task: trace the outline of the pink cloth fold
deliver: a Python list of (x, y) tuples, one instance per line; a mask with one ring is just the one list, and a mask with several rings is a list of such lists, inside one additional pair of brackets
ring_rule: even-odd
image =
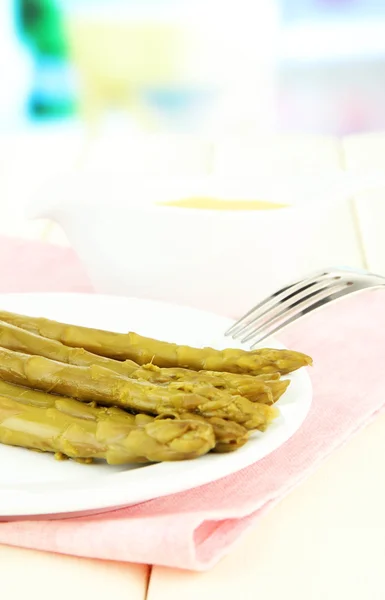
[[(287, 345), (308, 353), (315, 359), (311, 374), (314, 390), (314, 399), (308, 418), (294, 436), (280, 448), (256, 464), (228, 477), (193, 490), (91, 517), (62, 520), (20, 521), (0, 524), (0, 543), (94, 558), (164, 565), (195, 570), (205, 570), (214, 565), (239, 539), (245, 530), (252, 526), (281, 499), (309, 475), (338, 447), (347, 441), (351, 435), (367, 424), (385, 405), (385, 371), (381, 362), (385, 345), (385, 294), (379, 291), (361, 294), (327, 307), (292, 326), (281, 338)], [(16, 248), (14, 244), (0, 239), (0, 249), (4, 254), (7, 243), (11, 245), (20, 269), (17, 275), (2, 257), (0, 262), (1, 290), (17, 291), (52, 290), (91, 290), (75, 255), (71, 251), (23, 242)], [(51, 270), (63, 272), (63, 279), (52, 281)]]
[(93, 292), (92, 288), (84, 268), (72, 249), (49, 244), (42, 242), (0, 237), (0, 293), (15, 292)]

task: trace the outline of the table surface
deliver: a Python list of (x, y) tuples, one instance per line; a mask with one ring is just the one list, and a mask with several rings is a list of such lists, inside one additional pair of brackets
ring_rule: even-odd
[[(383, 600), (385, 587), (385, 518), (383, 509), (385, 502), (385, 415), (381, 415), (340, 449), (313, 475), (273, 509), (243, 538), (229, 556), (209, 572), (196, 574), (165, 568), (90, 560), (0, 546), (1, 592), (10, 599), (28, 596), (29, 600), (68, 599), (86, 594), (94, 600), (110, 597), (116, 600), (171, 600), (220, 597), (224, 600), (236, 597), (252, 600), (259, 594), (265, 600), (276, 600), (286, 597), (302, 600), (336, 600), (341, 598)], [(373, 134), (342, 139), (295, 136), (250, 142), (237, 150), (224, 144), (216, 154), (215, 169), (224, 173), (229, 165), (243, 175), (264, 163), (274, 170), (285, 169), (300, 173), (337, 168), (378, 170), (385, 173), (385, 134)], [(385, 223), (385, 192), (380, 190), (349, 199), (336, 212), (334, 243), (343, 247), (350, 263), (385, 273), (385, 237), (381, 234)], [(28, 222), (10, 209), (0, 224), (0, 233), (48, 240), (62, 244), (68, 243), (58, 226), (46, 220)], [(10, 174), (15, 173), (17, 156), (20, 165), (20, 144), (14, 144), (14, 153), (0, 141), (0, 191), (9, 199), (23, 191)], [(70, 143), (60, 143), (62, 165), (84, 160), (84, 149), (76, 131)], [(34, 141), (34, 154), (46, 168), (52, 154), (53, 138)], [(32, 186), (38, 180), (38, 171), (29, 160), (30, 174), (27, 185)], [(87, 151), (97, 163), (99, 150), (89, 146)], [(74, 138), (79, 152), (73, 154)], [(198, 147), (193, 158), (201, 155)]]

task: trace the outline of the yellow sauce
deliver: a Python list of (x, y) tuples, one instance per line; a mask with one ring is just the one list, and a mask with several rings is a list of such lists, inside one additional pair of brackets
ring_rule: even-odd
[(221, 200), (213, 198), (189, 198), (185, 199), (166, 202), (162, 202), (161, 205), (166, 206), (173, 206), (185, 208), (213, 210), (266, 210), (283, 208), (287, 205), (264, 201), (230, 200)]

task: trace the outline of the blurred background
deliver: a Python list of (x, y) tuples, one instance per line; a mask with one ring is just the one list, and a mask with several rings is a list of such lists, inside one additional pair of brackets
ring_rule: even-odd
[[(0, 199), (2, 207), (1, 232), (34, 235), (33, 228), (41, 225), (26, 224), (26, 207), (43, 195), (54, 197), (60, 186), (58, 177), (78, 169), (113, 170), (117, 173), (143, 175), (201, 176), (212, 173), (241, 176), (263, 172), (319, 171), (324, 161), (327, 168), (335, 169), (337, 150), (331, 137), (385, 130), (385, 1), (379, 0), (148, 0), (0, 0)], [(317, 158), (299, 138), (310, 134), (321, 136)], [(275, 148), (266, 141), (278, 134), (295, 135), (295, 142)]]
[[(364, 254), (364, 223), (369, 222), (367, 238), (372, 249), (373, 239), (382, 240), (385, 220), (383, 194), (385, 172), (385, 122), (385, 0), (0, 0), (0, 199), (2, 211), (0, 233), (73, 245), (79, 254), (83, 240), (96, 274), (116, 272), (117, 257), (127, 253), (127, 246), (111, 255), (111, 269), (102, 268), (120, 225), (125, 243), (135, 236), (125, 236), (127, 224), (132, 222), (132, 204), (190, 197), (226, 197), (303, 205), (296, 227), (288, 228), (282, 216), (283, 227), (290, 239), (275, 245), (269, 229), (263, 248), (277, 255), (276, 275), (283, 275), (282, 246), (296, 248), (297, 256), (321, 257), (324, 264), (372, 265), (385, 273), (385, 266), (367, 258), (385, 256), (382, 244)], [(160, 246), (164, 266), (165, 242), (149, 247), (149, 257), (139, 264), (145, 278)], [(311, 227), (300, 220), (313, 213), (312, 205), (323, 213)], [(241, 246), (249, 216), (236, 232)], [(167, 222), (162, 230), (184, 231), (184, 227)], [(381, 195), (356, 197), (382, 185)], [(222, 245), (230, 250), (235, 238), (233, 230)], [(126, 207), (124, 220), (112, 207), (112, 203)], [(303, 240), (303, 231), (310, 231), (314, 248)], [(149, 228), (147, 220), (136, 228), (140, 235)], [(200, 276), (208, 257), (202, 255), (202, 265), (195, 272)], [(173, 245), (169, 253), (170, 263), (176, 262)], [(300, 258), (286, 259), (300, 268)], [(81, 235), (71, 235), (81, 223)], [(190, 258), (197, 253), (195, 238)], [(250, 239), (263, 235), (253, 230)], [(109, 239), (105, 233), (111, 220)], [(204, 180), (203, 188), (194, 182)]]
[(223, 2), (216, 0), (57, 0), (2, 0), (0, 10), (0, 129), (5, 132), (33, 128), (69, 128), (86, 127), (87, 133), (124, 127), (128, 131), (220, 134), (270, 130), (342, 135), (385, 128), (385, 2), (377, 0), (242, 0)]

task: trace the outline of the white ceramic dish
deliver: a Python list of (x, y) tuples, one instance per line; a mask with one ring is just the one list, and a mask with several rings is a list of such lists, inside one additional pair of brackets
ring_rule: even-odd
[[(52, 515), (61, 516), (96, 511), (137, 503), (200, 486), (235, 472), (261, 459), (280, 446), (295, 433), (305, 418), (311, 404), (312, 392), (310, 380), (306, 371), (302, 370), (293, 374), (289, 390), (278, 402), (281, 415), (266, 432), (255, 434), (249, 443), (234, 453), (223, 455), (211, 454), (193, 461), (134, 467), (112, 467), (104, 464), (84, 465), (70, 461), (58, 462), (49, 454), (39, 454), (20, 448), (0, 446), (0, 518)], [(228, 340), (222, 335), (231, 322), (227, 319), (197, 310), (155, 302), (107, 296), (72, 294), (11, 294), (0, 296), (0, 305), (3, 309), (38, 316), (44, 316), (69, 322), (120, 331), (136, 330), (143, 334), (166, 340), (198, 346), (211, 345), (219, 348), (228, 346)]]
[[(97, 292), (175, 302), (224, 315), (239, 316), (258, 300), (291, 280), (329, 264), (349, 264), (355, 254), (360, 259), (356, 246), (356, 232), (349, 208), (341, 201), (368, 183), (367, 179), (349, 176), (343, 172), (328, 176), (288, 177), (265, 177), (259, 173), (255, 179), (235, 177), (178, 178), (90, 171), (70, 176), (66, 175), (52, 182), (36, 201), (30, 212), (34, 216), (51, 218), (60, 224), (85, 265)], [(160, 206), (155, 203), (196, 196), (240, 200), (266, 200), (291, 205), (285, 209), (256, 211), (232, 211), (202, 210)]]

